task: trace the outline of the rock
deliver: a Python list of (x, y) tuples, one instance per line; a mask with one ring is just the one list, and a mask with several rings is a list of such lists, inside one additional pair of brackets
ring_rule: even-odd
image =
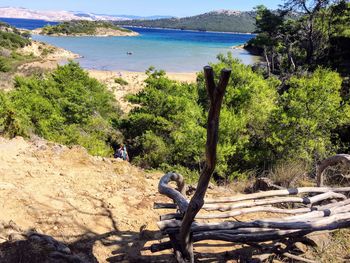
[(305, 253), (308, 251), (308, 247), (304, 244), (301, 242), (296, 242), (294, 245), (300, 252)]
[(328, 245), (331, 240), (331, 237), (329, 233), (314, 233), (306, 236), (305, 243), (307, 243), (315, 247), (317, 247), (321, 249), (323, 249)]

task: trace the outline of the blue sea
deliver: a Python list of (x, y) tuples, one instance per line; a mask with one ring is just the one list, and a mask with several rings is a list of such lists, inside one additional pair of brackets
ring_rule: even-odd
[[(189, 31), (162, 29), (138, 28), (130, 28), (141, 35), (134, 37), (51, 37), (47, 36), (33, 35), (33, 39), (45, 42), (71, 51), (81, 56), (77, 61), (85, 68), (91, 69), (110, 70), (144, 71), (151, 66), (171, 72), (191, 72), (201, 70), (203, 66), (211, 62), (217, 62), (216, 56), (221, 53), (232, 52), (234, 57), (236, 57), (246, 64), (252, 64), (257, 61), (257, 57), (252, 56), (244, 50), (236, 49), (232, 49), (232, 47), (246, 43), (254, 35), (226, 33)], [(20, 28), (29, 29), (39, 28), (49, 23), (56, 24), (53, 22), (49, 22), (41, 20), (14, 19), (4, 19), (0, 18), (0, 21), (4, 21)], [(129, 51), (133, 55), (127, 55)]]

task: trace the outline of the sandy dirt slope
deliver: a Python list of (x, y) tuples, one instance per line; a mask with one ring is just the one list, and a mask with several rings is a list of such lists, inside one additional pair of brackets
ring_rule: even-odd
[[(34, 229), (40, 233), (44, 233), (66, 243), (83, 243), (84, 250), (90, 250), (99, 262), (107, 262), (108, 258), (131, 261), (133, 257), (137, 257), (144, 242), (140, 236), (146, 234), (153, 239), (156, 228), (155, 223), (159, 217), (158, 212), (152, 209), (154, 200), (162, 198), (156, 195), (157, 184), (160, 174), (147, 174), (123, 161), (89, 156), (83, 148), (75, 147), (70, 149), (64, 146), (52, 144), (38, 139), (33, 142), (27, 142), (19, 137), (12, 140), (0, 138), (0, 221), (6, 222), (13, 221), (23, 230)], [(7, 237), (0, 234), (0, 242), (5, 242)]]
[[(6, 234), (6, 229), (1, 228), (1, 223), (15, 224), (24, 232), (31, 230), (50, 236), (69, 246), (74, 255), (78, 255), (85, 262), (174, 262), (171, 250), (153, 254), (146, 249), (153, 243), (158, 242), (163, 238), (159, 232), (156, 223), (159, 219), (159, 215), (174, 211), (153, 210), (153, 202), (169, 202), (169, 199), (157, 193), (157, 186), (162, 173), (147, 173), (126, 162), (114, 159), (90, 156), (83, 147), (68, 147), (48, 142), (39, 138), (26, 141), (22, 137), (17, 137), (11, 140), (0, 137), (0, 261), (2, 263), (1, 252), (6, 251), (1, 244), (9, 245), (10, 236)], [(212, 258), (209, 262), (216, 262), (219, 257), (226, 258), (229, 254), (225, 251), (232, 250), (232, 246), (223, 245), (213, 246), (214, 243), (199, 244), (194, 248), (200, 258), (207, 260)], [(232, 190), (225, 188), (216, 187), (209, 190), (209, 196), (213, 197), (217, 195), (232, 195)], [(18, 246), (15, 246), (14, 254), (18, 253)]]

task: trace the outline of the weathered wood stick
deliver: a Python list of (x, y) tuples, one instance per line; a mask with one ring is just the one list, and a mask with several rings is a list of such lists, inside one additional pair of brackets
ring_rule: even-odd
[(170, 214), (160, 215), (160, 221), (166, 220), (177, 219), (178, 219), (178, 220), (183, 218), (183, 215), (182, 215), (178, 213), (172, 213)]
[[(229, 233), (230, 230), (222, 231), (212, 230), (195, 233), (193, 235), (193, 242), (197, 242), (205, 240), (218, 240), (230, 242), (247, 243), (252, 243), (269, 241), (282, 239), (288, 237), (299, 237), (303, 236), (312, 232), (325, 231), (325, 230), (330, 231), (342, 228), (346, 228), (350, 226), (350, 215), (349, 213), (347, 220), (341, 220), (335, 221), (331, 220), (327, 225), (326, 223), (315, 226), (311, 224), (306, 228), (302, 229), (292, 229), (272, 231), (260, 232), (244, 234), (236, 234), (235, 232)], [(151, 246), (151, 251), (154, 252), (160, 251), (171, 248), (172, 246), (170, 242), (165, 242), (160, 244), (155, 244)]]
[[(308, 234), (308, 231), (292, 230), (280, 230), (264, 233), (256, 233), (236, 234), (235, 232), (229, 233), (231, 232), (223, 232), (213, 231), (197, 233), (193, 234), (193, 242), (197, 242), (205, 240), (217, 240), (229, 242), (245, 243), (250, 242), (258, 243), (259, 242), (263, 242), (271, 240), (277, 240), (291, 236), (296, 236)], [(172, 248), (171, 242), (164, 242), (159, 244), (154, 244), (150, 247), (152, 252), (156, 252)]]
[[(343, 206), (344, 207), (350, 204), (350, 199), (345, 199), (347, 200), (342, 201), (321, 206), (315, 206), (302, 208), (292, 209), (283, 209), (270, 206), (259, 206), (247, 208), (243, 208), (238, 210), (234, 210), (229, 212), (225, 212), (214, 214), (210, 213), (204, 214), (197, 214), (196, 219), (213, 219), (228, 218), (247, 214), (261, 212), (269, 213), (286, 214), (304, 214), (315, 211), (320, 211), (327, 214), (330, 212), (328, 211), (324, 211), (334, 208), (341, 210)], [(174, 214), (170, 214), (162, 215), (160, 218), (161, 221), (165, 220), (178, 219), (182, 219), (181, 214), (172, 213)], [(288, 217), (284, 217), (283, 219), (288, 219)]]
[(302, 220), (306, 220), (309, 218), (316, 218), (325, 217), (336, 214), (350, 212), (350, 205), (345, 205), (347, 206), (343, 206), (335, 207), (330, 209), (326, 209), (318, 211), (314, 211), (300, 215), (285, 217), (281, 218), (281, 220), (289, 221)]
[(282, 254), (284, 256), (291, 259), (297, 260), (302, 262), (311, 263), (316, 263), (316, 261), (304, 258), (303, 257), (291, 254), (291, 253), (286, 252)]
[(323, 174), (325, 170), (327, 167), (336, 165), (340, 163), (350, 163), (350, 155), (346, 154), (338, 154), (336, 155), (331, 157), (324, 160), (317, 165), (316, 174), (317, 172), (317, 186), (323, 186), (324, 181)]
[(222, 69), (220, 79), (218, 85), (215, 84), (213, 67), (207, 66), (203, 68), (206, 81), (207, 92), (210, 99), (210, 104), (208, 116), (206, 150), (206, 160), (204, 168), (201, 173), (194, 196), (191, 199), (181, 225), (180, 234), (180, 240), (182, 249), (184, 254), (184, 258), (190, 260), (191, 263), (194, 262), (194, 258), (191, 237), (191, 231), (190, 231), (192, 223), (195, 217), (204, 204), (204, 198), (211, 176), (214, 171), (216, 164), (216, 152), (218, 139), (219, 121), (221, 107), (226, 88), (230, 78), (231, 70)]
[(331, 192), (327, 192), (322, 194), (311, 197), (281, 197), (265, 199), (252, 200), (242, 201), (244, 202), (234, 203), (229, 205), (213, 204), (207, 204), (203, 206), (203, 209), (207, 211), (219, 210), (220, 211), (227, 211), (240, 208), (249, 207), (259, 206), (271, 204), (286, 203), (301, 203), (307, 205), (316, 203), (324, 200), (331, 199), (346, 199), (345, 195), (338, 193)]
[(331, 191), (332, 192), (350, 192), (350, 187), (333, 188), (325, 187), (302, 187), (300, 188), (294, 188), (279, 190), (275, 190), (260, 192), (251, 194), (232, 196), (234, 197), (226, 197), (211, 199), (205, 199), (205, 204), (227, 203), (236, 202), (247, 200), (258, 199), (262, 198), (278, 196), (295, 195), (309, 193), (322, 193)]
[[(178, 206), (181, 213), (185, 213), (187, 209), (188, 205), (188, 201), (185, 197), (185, 185), (183, 177), (180, 175), (172, 172), (168, 172), (170, 173), (165, 174), (160, 180), (158, 187), (158, 192), (172, 199), (177, 205)], [(170, 181), (175, 181), (177, 184), (178, 190), (174, 189), (168, 185)]]
[(177, 204), (171, 203), (154, 203), (153, 208), (154, 209), (177, 209), (178, 205), (177, 207)]
[[(309, 208), (287, 209), (283, 209), (277, 208), (270, 206), (256, 206), (258, 207), (245, 208), (238, 210), (224, 213), (210, 214), (211, 213), (205, 214), (200, 214), (196, 216), (196, 219), (211, 219), (228, 218), (242, 215), (247, 214), (261, 212), (271, 213), (288, 214), (298, 214), (305, 213), (313, 211), (313, 208)], [(175, 217), (171, 218), (167, 218), (170, 219), (175, 219)]]
[[(307, 220), (303, 220), (301, 219), (293, 221), (283, 221), (283, 219), (275, 219), (257, 220), (246, 222), (232, 222), (210, 223), (193, 223), (191, 229), (192, 232), (208, 231), (215, 230), (225, 230), (243, 228), (254, 228), (258, 227), (280, 229), (307, 229), (311, 227), (315, 228), (319, 226), (326, 225), (336, 224), (339, 222), (347, 222), (350, 226), (350, 212), (347, 212), (320, 218), (310, 218)], [(170, 220), (166, 221), (161, 221), (157, 222), (158, 227), (165, 233), (171, 233), (176, 232), (181, 225), (181, 221), (177, 220)]]
[[(319, 206), (315, 206), (302, 208), (292, 209), (283, 209), (270, 206), (259, 206), (248, 208), (244, 208), (234, 211), (229, 212), (225, 212), (214, 214), (209, 213), (207, 214), (200, 214), (196, 216), (196, 219), (207, 219), (222, 218), (226, 218), (233, 217), (246, 214), (260, 212), (274, 213), (285, 214), (302, 214), (314, 211), (322, 211), (333, 208), (338, 207), (340, 208), (349, 204), (350, 204), (350, 199), (346, 199), (346, 200), (325, 205)], [(167, 219), (178, 219), (174, 217), (170, 218), (170, 217)]]

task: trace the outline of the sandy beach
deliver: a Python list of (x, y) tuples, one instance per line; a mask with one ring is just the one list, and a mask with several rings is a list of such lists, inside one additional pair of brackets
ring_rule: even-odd
[[(148, 76), (143, 72), (116, 71), (91, 70), (87, 70), (91, 77), (95, 78), (106, 85), (114, 94), (116, 98), (119, 102), (123, 111), (127, 113), (132, 109), (132, 105), (125, 99), (125, 95), (130, 94), (135, 94), (144, 88), (145, 84), (144, 81)], [(167, 72), (167, 75), (170, 79), (182, 82), (192, 83), (196, 81), (197, 76), (197, 72), (181, 73), (175, 73)], [(122, 85), (115, 82), (115, 78), (121, 78), (127, 82), (127, 85)]]

